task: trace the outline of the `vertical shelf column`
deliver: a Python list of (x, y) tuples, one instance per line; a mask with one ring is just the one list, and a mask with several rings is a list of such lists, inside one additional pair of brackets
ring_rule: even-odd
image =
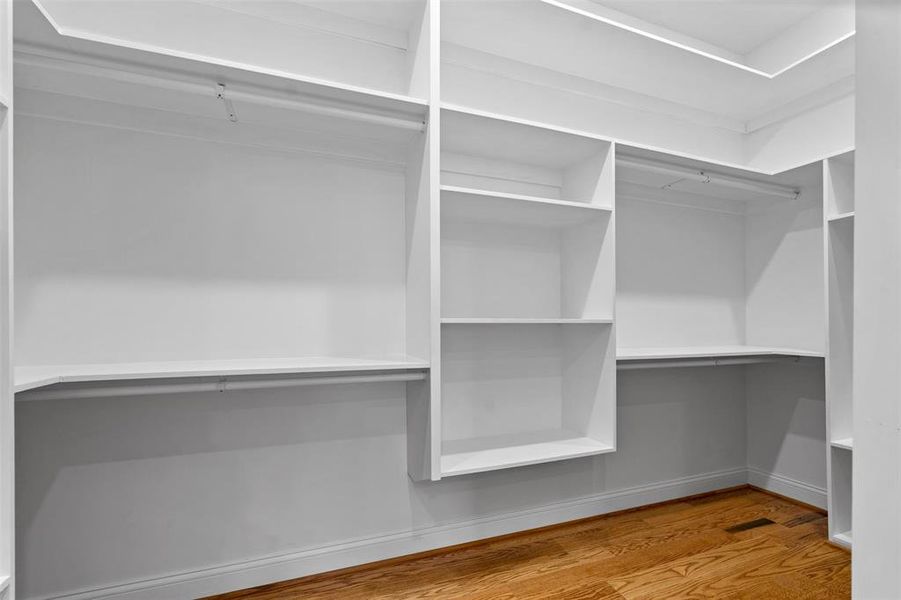
[(426, 131), (411, 144), (408, 159), (405, 220), (407, 244), (406, 295), (406, 354), (430, 361), (430, 376), (426, 381), (407, 383), (407, 473), (413, 481), (432, 480), (440, 478), (440, 276), (440, 206), (440, 164), (440, 0), (423, 0), (420, 26), (411, 33), (411, 92), (429, 98), (429, 111)]
[(441, 477), (459, 476), (613, 452), (616, 446), (614, 301), (615, 297), (614, 143), (589, 135), (454, 107), (442, 109), (440, 228), (441, 244)]
[(853, 371), (854, 207), (854, 170), (853, 153), (826, 159), (823, 164), (824, 201), (824, 227), (827, 327), (826, 374), (827, 432), (830, 443), (827, 457), (828, 479), (829, 539), (837, 544), (850, 548), (852, 540), (852, 501), (853, 397), (852, 393)]
[(13, 598), (12, 581), (14, 570), (14, 419), (12, 354), (13, 342), (12, 319), (13, 285), (13, 256), (12, 251), (13, 229), (13, 121), (12, 40), (12, 18), (13, 2), (0, 0), (0, 599)]

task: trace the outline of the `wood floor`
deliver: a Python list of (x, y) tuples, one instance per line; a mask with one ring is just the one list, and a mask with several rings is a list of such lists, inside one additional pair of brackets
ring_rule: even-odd
[(818, 511), (748, 488), (726, 492), (557, 526), (399, 560), (320, 575), (219, 596), (217, 600), (331, 599), (352, 600), (397, 599), (540, 600), (669, 600), (694, 598), (782, 600), (825, 600), (850, 598), (850, 554), (826, 543), (826, 517)]

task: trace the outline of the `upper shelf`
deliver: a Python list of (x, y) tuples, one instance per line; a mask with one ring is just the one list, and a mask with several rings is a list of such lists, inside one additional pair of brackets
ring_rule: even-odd
[[(288, 150), (301, 150), (397, 165), (405, 164), (410, 140), (425, 130), (427, 102), (421, 98), (332, 83), (227, 61), (209, 61), (201, 56), (163, 52), (158, 48), (99, 43), (89, 36), (63, 29), (69, 37), (62, 37), (30, 3), (22, 2), (16, 12), (15, 82), (19, 105), (24, 113), (116, 127)], [(136, 2), (110, 4), (111, 15), (145, 6), (213, 8), (197, 2)], [(55, 10), (68, 11), (69, 2), (49, 2)], [(166, 22), (168, 8), (147, 19)], [(231, 42), (249, 35), (244, 32), (229, 40), (233, 48), (248, 46)], [(76, 0), (73, 5), (101, 6)], [(87, 19), (94, 9), (86, 8)]]
[(336, 374), (341, 373), (416, 370), (429, 369), (429, 363), (415, 358), (383, 359), (332, 357), (301, 357), (287, 358), (212, 360), (108, 364), (25, 366), (15, 368), (14, 389), (16, 393), (61, 383), (96, 383), (158, 379), (226, 377), (303, 374)]
[[(159, 2), (153, 0), (101, 3), (85, 0), (35, 0), (43, 19), (33, 7), (17, 6), (15, 26), (18, 40), (60, 45), (59, 35), (67, 39), (62, 44), (77, 52), (91, 50), (116, 57), (133, 56), (158, 63), (175, 60), (209, 64), (216, 71), (231, 70), (279, 78), (303, 87), (331, 94), (364, 94), (396, 99), (425, 98), (428, 90), (427, 54), (430, 26), (426, 0), (368, 0), (364, 2), (321, 2), (314, 0), (283, 2)], [(239, 40), (254, 40), (249, 45)]]

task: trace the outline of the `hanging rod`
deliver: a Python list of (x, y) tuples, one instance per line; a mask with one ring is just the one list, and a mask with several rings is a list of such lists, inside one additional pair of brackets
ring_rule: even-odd
[(16, 401), (31, 401), (100, 398), (173, 394), (241, 391), (341, 384), (355, 384), (422, 381), (428, 376), (423, 370), (419, 372), (368, 374), (357, 375), (343, 374), (306, 377), (241, 379), (234, 379), (230, 377), (220, 377), (214, 380), (203, 381), (171, 382), (164, 380), (145, 380), (141, 383), (121, 384), (96, 384), (54, 388), (29, 390), (16, 394)]
[(680, 166), (649, 159), (627, 156), (619, 156), (615, 159), (618, 165), (648, 172), (675, 176), (681, 179), (694, 181), (706, 184), (714, 184), (761, 193), (794, 200), (799, 198), (801, 191), (790, 186), (762, 182)]
[[(104, 78), (125, 83), (142, 85), (208, 97), (221, 101), (227, 98), (222, 96), (224, 85), (219, 80), (206, 83), (198, 82), (196, 77), (180, 76), (154, 69), (141, 68), (145, 72), (129, 71), (114, 67), (75, 61), (55, 51), (40, 49), (40, 54), (20, 50), (15, 52), (15, 63), (38, 68), (47, 68), (81, 75)], [(408, 116), (392, 116), (355, 109), (301, 100), (295, 97), (271, 92), (261, 93), (241, 90), (228, 86), (227, 100), (298, 111), (324, 116), (335, 117), (420, 132), (425, 130), (425, 123), (422, 117)], [(235, 120), (229, 114), (229, 120)]]
[(714, 367), (756, 364), (783, 363), (796, 364), (802, 362), (803, 358), (799, 356), (750, 356), (746, 357), (693, 358), (660, 360), (656, 359), (640, 359), (625, 361), (617, 361), (617, 370), (630, 370), (660, 368), (705, 367)]

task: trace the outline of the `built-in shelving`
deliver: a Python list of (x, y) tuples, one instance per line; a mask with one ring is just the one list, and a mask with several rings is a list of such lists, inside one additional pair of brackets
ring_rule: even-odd
[(826, 337), (827, 343), (826, 366), (826, 388), (827, 434), (831, 441), (827, 459), (829, 520), (829, 534), (832, 542), (851, 548), (853, 468), (853, 364), (854, 328), (854, 208), (854, 154), (850, 153), (826, 159), (823, 163), (823, 194), (826, 300)]
[(613, 447), (588, 437), (580, 436), (576, 431), (558, 430), (469, 439), (457, 441), (446, 441), (441, 459), (441, 472), (443, 477), (476, 473), (613, 452)]
[(441, 112), (441, 396), (441, 435), (437, 468), (431, 478), (470, 474), (600, 454), (615, 451), (615, 395), (613, 146), (609, 141), (571, 131), (445, 105)]
[(17, 393), (60, 383), (94, 383), (159, 379), (226, 377), (302, 374), (327, 374), (428, 369), (428, 362), (410, 358), (393, 360), (333, 357), (304, 357), (300, 358), (284, 358), (220, 360), (107, 364), (19, 367), (15, 368), (15, 389)]

